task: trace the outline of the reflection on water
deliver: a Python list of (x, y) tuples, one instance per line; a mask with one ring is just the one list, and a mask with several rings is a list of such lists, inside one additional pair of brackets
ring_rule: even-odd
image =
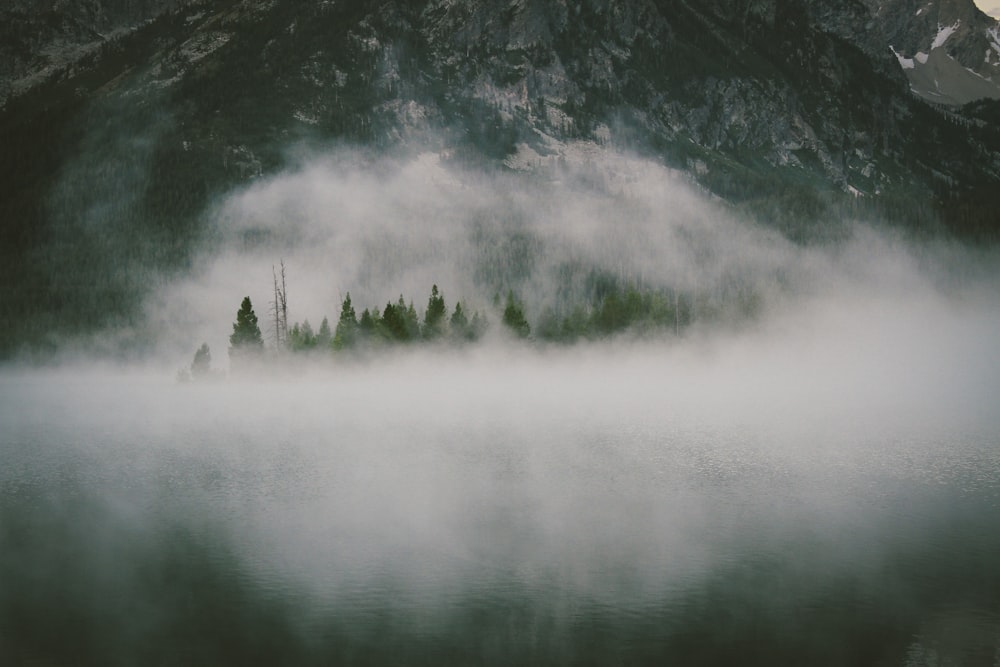
[(7, 374), (0, 381), (0, 661), (4, 664), (498, 664), (563, 663), (1000, 665), (1000, 430), (977, 406), (948, 418), (871, 403), (846, 409), (816, 407), (811, 397), (784, 396), (780, 407), (763, 409), (759, 392), (719, 398), (715, 387), (658, 383), (659, 370), (640, 373), (626, 363), (586, 385), (567, 368), (550, 376), (523, 365), (483, 376), (477, 365), (421, 366), (301, 380), (186, 385), (135, 375)]

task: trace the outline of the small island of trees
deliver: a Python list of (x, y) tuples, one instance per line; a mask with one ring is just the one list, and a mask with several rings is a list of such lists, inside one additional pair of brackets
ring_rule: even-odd
[[(243, 298), (237, 311), (229, 339), (229, 355), (232, 368), (276, 355), (322, 355), (330, 358), (371, 356), (394, 346), (438, 345), (465, 346), (482, 340), (491, 325), (487, 310), (471, 309), (460, 299), (449, 309), (444, 293), (434, 283), (422, 312), (402, 294), (382, 307), (368, 306), (359, 313), (349, 291), (343, 298), (335, 325), (325, 316), (316, 330), (307, 318), (288, 327), (284, 264), (275, 276), (275, 297), (270, 309), (271, 345), (265, 345), (265, 337), (249, 295)], [(499, 320), (501, 334), (513, 340), (539, 344), (569, 344), (612, 337), (627, 331), (639, 335), (654, 333), (677, 335), (691, 324), (698, 304), (693, 297), (671, 290), (643, 289), (631, 284), (603, 283), (588, 303), (543, 310), (534, 324), (527, 320), (523, 301), (509, 288), (505, 296), (495, 295), (490, 313)], [(180, 372), (186, 378), (202, 378), (210, 375), (211, 353), (206, 343), (197, 349), (189, 370)], [(752, 295), (741, 295), (735, 300), (744, 314), (752, 314), (760, 302)]]

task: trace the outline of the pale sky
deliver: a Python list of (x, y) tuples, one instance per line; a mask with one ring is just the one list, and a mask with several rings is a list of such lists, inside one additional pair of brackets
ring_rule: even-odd
[(975, 3), (982, 11), (995, 17), (1000, 17), (1000, 0), (974, 0)]

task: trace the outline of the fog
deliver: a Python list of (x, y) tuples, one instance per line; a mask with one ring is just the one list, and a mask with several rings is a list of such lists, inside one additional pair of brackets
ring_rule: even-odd
[[(838, 240), (802, 245), (740, 219), (668, 169), (626, 155), (567, 162), (532, 175), (461, 171), (436, 156), (376, 160), (347, 151), (303, 158), (299, 168), (236, 192), (208, 213), (209, 234), (192, 273), (164, 284), (147, 302), (150, 329), (161, 333), (159, 354), (137, 366), (75, 361), (45, 369), (9, 368), (0, 373), (2, 580), (23, 582), (0, 593), (0, 648), (26, 661), (76, 650), (89, 662), (143, 662), (164, 649), (167, 662), (238, 656), (309, 662), (382, 662), (420, 654), (420, 661), (606, 663), (670, 658), (705, 663), (819, 663), (986, 664), (1000, 654), (996, 522), (1000, 512), (1000, 292), (994, 254), (943, 242), (918, 241), (863, 223), (838, 221)], [(398, 346), (360, 360), (336, 356), (180, 384), (174, 377), (202, 340), (210, 342), (215, 366), (225, 369), (227, 340), (241, 297), (250, 293), (264, 328), (274, 263), (288, 266), (289, 320), (335, 318), (348, 290), (358, 310), (406, 295), (420, 306), (436, 282), (451, 308), (457, 298), (488, 310), (493, 292), (509, 287), (523, 296), (530, 318), (586, 291), (558, 267), (596, 267), (626, 280), (725, 300), (735, 285), (759, 296), (763, 306), (750, 315), (707, 317), (682, 330), (561, 345), (494, 337), (468, 346)]]
[(359, 313), (364, 307), (379, 307), (403, 294), (421, 308), (434, 283), (442, 289), (450, 309), (458, 298), (477, 309), (490, 305), (495, 294), (514, 290), (525, 303), (529, 320), (535, 321), (543, 309), (587, 302), (585, 280), (594, 271), (625, 283), (711, 294), (737, 284), (768, 291), (779, 281), (806, 279), (809, 269), (804, 258), (775, 232), (741, 223), (692, 188), (682, 175), (647, 161), (614, 154), (592, 155), (532, 173), (502, 174), (459, 168), (437, 154), (375, 159), (347, 150), (329, 156), (304, 158), (295, 170), (255, 184), (219, 203), (209, 216), (209, 238), (190, 278), (159, 289), (147, 307), (157, 330), (169, 332), (168, 343), (190, 347), (194, 339), (205, 338), (218, 350), (242, 296), (249, 293), (261, 317), (272, 300), (272, 268), (283, 259), (287, 265), (290, 320), (309, 319), (315, 328), (324, 315), (335, 321), (344, 295), (350, 292)]
[[(588, 147), (529, 173), (491, 173), (455, 166), (444, 153), (379, 159), (349, 150), (302, 157), (291, 171), (255, 183), (221, 201), (207, 215), (205, 239), (188, 275), (169, 279), (152, 291), (146, 305), (148, 328), (167, 355), (189, 355), (206, 340), (223, 368), (232, 321), (243, 296), (250, 295), (266, 336), (273, 298), (272, 271), (285, 261), (290, 323), (310, 320), (314, 330), (325, 315), (334, 325), (344, 296), (351, 293), (356, 310), (379, 308), (402, 295), (422, 312), (432, 284), (440, 286), (450, 312), (457, 300), (496, 319), (492, 299), (511, 290), (524, 304), (529, 322), (536, 326), (542, 313), (592, 305), (594, 278), (689, 295), (702, 311), (712, 313), (709, 329), (741, 327), (791, 311), (808, 327), (816, 310), (921, 308), (971, 298), (990, 311), (989, 295), (997, 283), (996, 253), (958, 248), (943, 242), (917, 242), (861, 221), (833, 220), (822, 225), (835, 240), (802, 245), (790, 242), (773, 229), (749, 222), (695, 188), (683, 175), (643, 159)], [(753, 300), (755, 317), (745, 317), (736, 305)]]

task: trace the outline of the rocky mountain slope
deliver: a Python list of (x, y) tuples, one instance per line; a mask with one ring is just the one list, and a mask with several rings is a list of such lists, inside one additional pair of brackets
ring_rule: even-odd
[[(943, 51), (960, 63), (979, 52), (978, 77), (991, 77), (981, 14), (962, 14), (972, 0), (934, 2), (926, 17), (904, 3), (866, 4), (860, 0), (588, 0), (581, 3), (455, 0), (293, 3), (270, 0), (194, 0), (176, 3), (93, 0), (72, 5), (47, 4), (40, 13), (15, 4), (7, 13), (5, 50), (16, 55), (3, 73), (0, 145), (5, 146), (0, 196), (4, 259), (0, 280), (7, 347), (51, 329), (86, 329), (127, 315), (141, 297), (129, 267), (183, 268), (199, 238), (204, 211), (217, 195), (288, 165), (290, 147), (347, 143), (378, 151), (434, 150), (459, 163), (504, 170), (544, 170), (579, 146), (634, 151), (687, 172), (700, 187), (741, 211), (800, 239), (808, 239), (845, 214), (885, 219), (897, 225), (993, 239), (1000, 231), (996, 213), (1000, 180), (1000, 105), (985, 99), (962, 109), (931, 106), (911, 93), (912, 81), (893, 54)], [(922, 26), (961, 23), (945, 40), (938, 31), (924, 44), (901, 14), (911, 10)]]
[(0, 106), (10, 97), (22, 94), (48, 77), (73, 66), (78, 61), (95, 52), (110, 39), (133, 30), (141, 24), (177, 4), (177, 0), (8, 0), (0, 10)]
[(1000, 99), (1000, 27), (997, 20), (981, 12), (969, 0), (893, 0), (887, 3), (868, 0), (869, 8), (884, 32), (884, 38), (896, 54), (916, 93), (933, 102), (952, 105), (963, 104), (982, 98)]

